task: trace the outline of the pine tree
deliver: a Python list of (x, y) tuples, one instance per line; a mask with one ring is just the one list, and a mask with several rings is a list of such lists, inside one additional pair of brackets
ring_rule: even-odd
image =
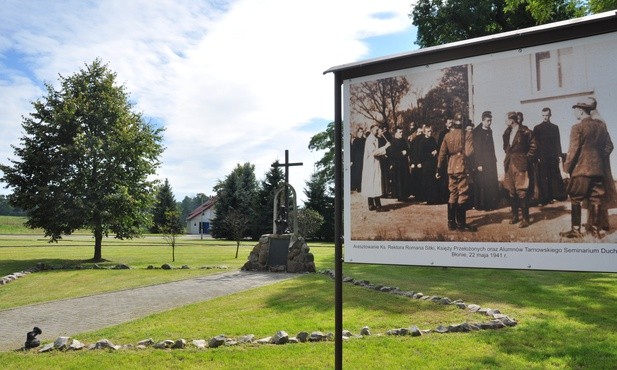
[(150, 230), (153, 233), (161, 233), (162, 227), (168, 222), (166, 213), (170, 211), (177, 211), (177, 204), (170, 185), (166, 178), (164, 184), (160, 186), (157, 193), (154, 207), (152, 213), (152, 218), (153, 224)]
[[(234, 170), (226, 177), (224, 181), (219, 181), (214, 189), (217, 193), (217, 202), (215, 206), (215, 217), (212, 221), (212, 237), (219, 238), (232, 239), (232, 234), (225, 220), (231, 211), (241, 212), (245, 216), (248, 221), (247, 230), (252, 230), (255, 226), (255, 212), (254, 207), (258, 188), (258, 184), (254, 174), (255, 169), (253, 165), (247, 162), (243, 165), (238, 164)], [(247, 236), (251, 236), (247, 231)]]
[(258, 193), (256, 199), (255, 209), (259, 211), (255, 214), (256, 220), (256, 227), (253, 233), (253, 238), (259, 237), (264, 234), (269, 234), (273, 232), (272, 228), (273, 222), (273, 213), (274, 193), (280, 185), (284, 183), (284, 175), (280, 167), (272, 167), (266, 174), (264, 179), (261, 181)]
[(334, 240), (334, 189), (329, 184), (330, 182), (321, 173), (313, 173), (310, 178), (306, 183), (307, 186), (304, 190), (307, 199), (304, 203), (304, 208), (313, 210), (320, 214), (323, 218), (323, 222), (314, 236), (320, 239), (330, 241)]

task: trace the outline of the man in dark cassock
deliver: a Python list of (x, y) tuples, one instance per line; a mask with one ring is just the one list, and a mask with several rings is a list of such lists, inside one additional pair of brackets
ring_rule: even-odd
[(423, 128), (417, 128), (416, 134), (411, 135), (412, 138), (409, 144), (410, 154), (410, 191), (413, 196), (415, 201), (424, 201), (424, 190), (422, 187), (422, 164), (421, 143), (424, 139)]
[(473, 131), (474, 159), (474, 180), (473, 184), (474, 204), (475, 209), (480, 210), (492, 210), (498, 208), (500, 198), (499, 185), (497, 173), (497, 162), (492, 131), (491, 127), (492, 121), (492, 115), (490, 111), (486, 111), (482, 113), (482, 121)]
[(383, 190), (383, 197), (390, 198), (392, 195), (392, 174), (391, 167), (390, 150), (389, 146), (391, 146), (392, 136), (388, 129), (387, 125), (380, 125), (378, 132), (378, 142), (380, 147), (387, 146), (385, 145), (389, 144), (385, 154), (379, 158), (381, 169), (382, 182)]
[(562, 151), (559, 127), (550, 121), (551, 117), (551, 109), (547, 107), (542, 109), (542, 113), (543, 121), (534, 127), (533, 132), (538, 147), (537, 156), (537, 174), (536, 179), (539, 193), (538, 198), (539, 205), (551, 204), (554, 200), (566, 200), (565, 188), (559, 165), (560, 158), (565, 159), (565, 155)]
[(392, 167), (392, 185), (393, 195), (399, 202), (405, 202), (409, 196), (409, 148), (407, 140), (403, 136), (403, 130), (401, 127), (397, 127), (392, 140), (392, 145), (390, 148), (390, 156)]
[(358, 128), (354, 137), (352, 138), (350, 151), (351, 167), (351, 191), (361, 192), (362, 172), (365, 140), (363, 128)]
[(425, 126), (424, 131), (424, 136), (420, 144), (421, 167), (422, 173), (421, 175), (422, 187), (425, 199), (428, 204), (440, 204), (438, 181), (434, 175), (437, 169), (437, 157), (439, 148), (437, 146), (437, 141), (432, 135), (432, 128), (429, 126)]

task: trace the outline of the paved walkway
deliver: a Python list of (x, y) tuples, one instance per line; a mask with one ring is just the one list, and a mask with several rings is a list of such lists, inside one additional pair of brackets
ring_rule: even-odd
[(180, 281), (130, 289), (78, 298), (61, 300), (4, 310), (0, 310), (0, 351), (8, 351), (20, 348), (24, 344), (27, 332), (35, 326), (42, 328), (43, 334), (37, 337), (41, 342), (54, 340), (59, 336), (72, 336), (79, 333), (98, 329), (126, 322), (155, 313), (197, 302), (204, 301), (229, 294), (267, 285), (300, 276), (296, 274), (276, 273), (262, 273), (234, 271)]

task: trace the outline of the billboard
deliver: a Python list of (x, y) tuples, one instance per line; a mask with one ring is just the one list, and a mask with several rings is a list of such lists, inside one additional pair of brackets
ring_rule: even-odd
[[(594, 165), (602, 170), (602, 184), (582, 195), (581, 236), (569, 233), (578, 210), (567, 195), (580, 185), (580, 179), (572, 181), (572, 167), (564, 169), (564, 162), (573, 166), (579, 161), (575, 146), (580, 145), (581, 104), (592, 120), (605, 127), (609, 140), (603, 150), (609, 153), (617, 133), (617, 34), (611, 14), (612, 32), (592, 34), (584, 37), (564, 39), (550, 36), (564, 33), (563, 28), (543, 29), (539, 36), (530, 35), (528, 40), (559, 40), (554, 42), (538, 41), (523, 45), (493, 42), (483, 43), (479, 55), (467, 50), (462, 58), (437, 57), (430, 63), (423, 63), (431, 54), (431, 50), (395, 59), (409, 68), (372, 68), (377, 65), (389, 63), (388, 57), (372, 63), (370, 69), (378, 72), (343, 79), (344, 261), (360, 263), (617, 272), (617, 209), (610, 196), (616, 187), (612, 173), (617, 173), (617, 158), (614, 152)], [(462, 126), (457, 140), (470, 140), (475, 148), (473, 154), (464, 156), (466, 192), (456, 187), (448, 173), (447, 161), (460, 152), (443, 152), (444, 142), (453, 122)], [(514, 174), (509, 166), (516, 131), (527, 132), (534, 148), (528, 148), (525, 174)], [(448, 46), (434, 50), (448, 56)], [(461, 217), (468, 229), (459, 231)], [(513, 212), (512, 193), (516, 201), (516, 217)], [(471, 50), (475, 47), (472, 41), (464, 45)], [(441, 151), (443, 167), (437, 168)], [(467, 200), (455, 199), (463, 195), (469, 196)], [(492, 53), (490, 45), (500, 45)], [(551, 125), (550, 135), (543, 129)], [(521, 225), (526, 217), (530, 224)], [(602, 188), (606, 194), (595, 194)]]

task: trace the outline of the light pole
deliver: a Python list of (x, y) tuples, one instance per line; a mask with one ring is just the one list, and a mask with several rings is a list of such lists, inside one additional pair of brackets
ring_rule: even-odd
[(199, 228), (200, 230), (200, 239), (203, 240), (203, 230), (204, 226), (203, 222), (204, 212), (201, 213), (200, 224)]

